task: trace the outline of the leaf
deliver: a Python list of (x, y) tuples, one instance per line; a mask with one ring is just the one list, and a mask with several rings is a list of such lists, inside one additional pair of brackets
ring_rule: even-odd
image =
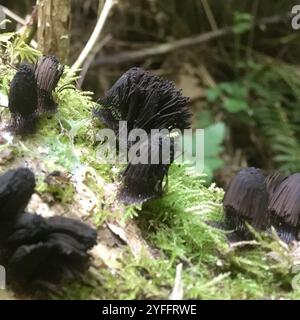
[(212, 110), (205, 110), (200, 113), (198, 113), (197, 118), (198, 129), (199, 128), (206, 128), (213, 123), (213, 115), (211, 111)]
[(71, 129), (70, 129), (69, 133), (72, 138), (76, 137), (79, 133), (81, 129), (86, 127), (90, 121), (90, 119), (84, 119), (82, 120), (69, 120), (68, 123)]
[(251, 29), (252, 25), (252, 18), (251, 14), (244, 12), (235, 12), (234, 15), (234, 32), (238, 34), (241, 34)]
[(220, 152), (221, 147), (220, 146), (222, 143), (224, 139), (225, 133), (225, 124), (221, 122), (218, 123), (214, 124), (213, 124), (209, 126), (209, 127), (205, 129), (204, 143), (205, 149), (205, 157), (209, 156), (213, 156)]
[(220, 97), (222, 93), (219, 86), (216, 86), (216, 87), (209, 89), (206, 91), (206, 96), (208, 101), (210, 102), (214, 102)]
[(247, 110), (249, 107), (247, 103), (243, 100), (241, 100), (233, 98), (226, 98), (224, 102), (224, 108), (229, 112), (234, 113)]
[(248, 89), (243, 84), (232, 82), (224, 82), (219, 85), (219, 86), (223, 92), (227, 94), (229, 96), (242, 99), (246, 99), (248, 95)]
[(208, 180), (212, 178), (214, 171), (218, 169), (223, 166), (223, 161), (220, 157), (220, 153), (224, 150), (222, 144), (224, 139), (225, 133), (225, 124), (221, 122), (214, 124), (210, 125), (209, 127), (205, 129), (204, 144), (204, 148), (205, 172), (208, 176)]
[(8, 19), (5, 19), (0, 22), (0, 27), (4, 27), (5, 30), (6, 23), (7, 24), (12, 22)]

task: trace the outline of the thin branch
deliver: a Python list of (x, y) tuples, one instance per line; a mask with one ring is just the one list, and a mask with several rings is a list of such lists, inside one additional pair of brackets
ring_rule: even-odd
[(80, 68), (87, 57), (89, 53), (93, 48), (96, 42), (99, 37), (110, 12), (110, 11), (116, 2), (115, 0), (106, 0), (106, 1), (103, 8), (93, 32), (85, 47), (81, 53), (76, 61), (70, 69), (71, 73), (74, 73)]
[[(248, 41), (247, 52), (247, 56), (250, 57), (252, 53), (252, 50), (254, 42), (255, 28), (255, 24), (253, 24), (251, 29), (249, 33)], [(254, 0), (252, 6), (252, 13), (253, 21), (256, 21), (257, 13), (258, 13), (259, 1), (261, 0)]]
[(14, 20), (20, 24), (22, 25), (26, 25), (26, 20), (20, 17), (16, 14), (10, 10), (6, 7), (1, 5), (1, 8), (4, 14), (10, 18)]
[(31, 44), (34, 48), (37, 48), (37, 42), (33, 40), (34, 37), (37, 31), (37, 22), (38, 18), (37, 16), (38, 12), (37, 11), (37, 7), (34, 7), (32, 13), (28, 19), (25, 26), (22, 27), (20, 31), (19, 31), (21, 35), (21, 39), (27, 44)]
[[(143, 60), (149, 57), (153, 57), (166, 54), (176, 50), (193, 46), (197, 45), (228, 35), (233, 34), (235, 30), (234, 26), (230, 26), (222, 29), (216, 30), (198, 35), (177, 40), (172, 42), (159, 45), (151, 48), (147, 48), (136, 51), (127, 51), (117, 54), (110, 56), (106, 56), (99, 58), (94, 61), (92, 65), (97, 66), (103, 66), (120, 64), (139, 60)], [(278, 15), (264, 18), (256, 22), (254, 25), (259, 27), (265, 25), (278, 23), (286, 20), (290, 18), (291, 14), (289, 13), (284, 15)]]
[(212, 30), (217, 30), (218, 28), (218, 26), (214, 17), (213, 13), (209, 4), (207, 1), (208, 0), (201, 0), (202, 5), (207, 16), (207, 18), (210, 24)]
[(100, 41), (100, 42), (96, 44), (94, 48), (88, 56), (85, 61), (82, 68), (78, 82), (79, 87), (81, 87), (85, 79), (87, 73), (95, 57), (100, 50), (112, 39), (112, 35), (110, 34), (106, 36)]
[(34, 15), (36, 15), (35, 9), (34, 8), (33, 12), (28, 21), (27, 21), (16, 14), (10, 10), (6, 7), (1, 5), (2, 6), (0, 6), (4, 14), (18, 23), (22, 25), (22, 27), (20, 33), (23, 34), (28, 32), (26, 31), (29, 27), (30, 31), (28, 34), (28, 38), (26, 42), (25, 40), (26, 43), (30, 42), (30, 43), (33, 48), (37, 48), (37, 43), (36, 41), (32, 39), (34, 35), (35, 31), (35, 27), (33, 26), (35, 22), (34, 21)]
[(259, 242), (255, 240), (250, 240), (252, 241), (243, 241), (237, 242), (230, 244), (230, 249), (231, 251), (236, 249), (237, 248), (248, 246), (259, 246), (260, 244)]
[(234, 32), (232, 27), (222, 29), (218, 30), (201, 34), (197, 36), (186, 38), (163, 44), (151, 48), (147, 48), (136, 51), (127, 51), (117, 54), (110, 56), (106, 56), (98, 59), (94, 61), (93, 65), (101, 66), (105, 65), (120, 64), (131, 61), (140, 60), (147, 58), (161, 55), (166, 54), (172, 51), (200, 44), (223, 36)]

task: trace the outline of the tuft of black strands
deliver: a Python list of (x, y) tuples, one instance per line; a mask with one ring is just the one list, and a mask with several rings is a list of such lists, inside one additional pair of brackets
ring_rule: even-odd
[[(122, 175), (122, 184), (118, 196), (121, 201), (128, 204), (139, 203), (161, 196), (163, 192), (163, 182), (168, 173), (169, 168), (174, 159), (174, 145), (175, 147), (174, 139), (167, 136), (159, 135), (157, 140), (154, 138), (158, 143), (152, 143), (150, 137), (134, 145), (137, 149), (138, 157), (143, 156), (139, 159), (141, 163), (136, 163), (137, 159), (133, 156)], [(156, 158), (155, 165), (152, 161)]]
[(29, 169), (21, 168), (17, 170), (11, 170), (7, 171), (4, 175), (0, 176), (0, 221), (10, 220), (15, 219), (16, 215), (22, 212), (27, 206), (34, 191), (35, 185), (35, 178), (33, 173)]
[[(162, 79), (140, 68), (133, 67), (121, 76), (107, 93), (105, 97), (100, 101), (101, 107), (94, 110), (94, 115), (99, 118), (102, 122), (119, 134), (119, 125), (119, 121), (127, 121), (127, 132), (129, 132), (134, 129), (143, 129), (150, 136), (151, 130), (155, 129), (160, 130), (172, 130), (177, 129), (182, 130), (190, 127), (191, 119), (191, 114), (188, 106), (189, 98), (183, 96), (180, 90), (178, 90), (173, 82)], [(119, 197), (123, 202), (130, 203), (142, 202), (157, 197), (161, 195), (163, 190), (163, 180), (167, 175), (170, 164), (174, 159), (169, 163), (158, 162), (156, 165), (151, 162), (135, 164), (131, 160), (122, 176), (122, 186), (119, 193)], [(149, 137), (142, 142), (134, 143), (128, 143), (128, 149), (139, 146), (141, 155), (147, 155), (151, 153), (158, 154), (160, 149), (167, 144), (167, 135), (155, 146), (153, 145), (149, 147)], [(174, 157), (174, 152), (169, 152), (169, 157)], [(120, 134), (127, 134), (122, 131)]]
[(18, 70), (12, 80), (9, 91), (9, 109), (11, 113), (11, 129), (15, 132), (19, 134), (30, 133), (34, 132), (36, 125), (37, 99), (37, 85), (35, 77), (33, 68), (27, 64), (22, 64)]
[(86, 224), (82, 223), (81, 221), (69, 218), (57, 216), (46, 219), (36, 214), (22, 213), (15, 221), (13, 230), (7, 240), (8, 247), (16, 247), (25, 243), (35, 243), (41, 241), (46, 241), (49, 235), (53, 233), (65, 234), (73, 238), (82, 244), (86, 251), (87, 250), (94, 246), (97, 234), (95, 230)]
[(39, 111), (44, 112), (55, 112), (56, 110), (57, 106), (53, 99), (52, 93), (55, 89), (59, 80), (63, 73), (64, 68), (59, 62), (56, 57), (51, 55), (47, 55), (40, 58), (37, 63), (35, 69), (35, 76), (37, 81), (38, 95), (38, 107)]
[[(72, 233), (65, 233), (58, 225), (58, 230), (49, 226), (45, 218), (41, 229), (35, 230), (28, 224), (24, 224), (16, 229), (8, 239), (6, 247), (5, 255), (11, 281), (26, 286), (33, 286), (40, 281), (45, 282), (56, 283), (64, 279), (73, 279), (88, 268), (90, 257), (87, 251), (95, 244), (96, 232), (86, 225), (85, 230), (89, 228), (90, 238), (88, 244), (79, 241), (77, 234), (76, 228)], [(33, 214), (35, 220), (37, 216)], [(30, 214), (23, 214), (29, 216)]]
[(290, 242), (291, 240), (298, 239), (298, 234), (300, 230), (300, 173), (297, 173), (290, 176), (281, 182), (278, 186), (270, 199), (269, 205), (268, 207), (271, 214), (272, 220), (272, 224), (277, 230), (282, 239), (287, 242)]
[(93, 111), (96, 116), (109, 127), (118, 132), (118, 121), (127, 121), (128, 132), (135, 128), (144, 129), (148, 134), (153, 129), (185, 129), (190, 127), (190, 120), (191, 114), (188, 107), (189, 98), (183, 96), (180, 90), (178, 90), (173, 82), (161, 78), (139, 68), (134, 67), (126, 72), (112, 87), (107, 93), (105, 97), (100, 101), (102, 108)]
[(74, 279), (89, 268), (90, 256), (87, 251), (94, 246), (96, 242), (96, 231), (88, 226), (78, 221), (83, 226), (82, 231), (89, 234), (84, 236), (89, 242), (80, 242), (81, 234), (78, 235), (78, 229), (70, 228), (64, 233), (64, 226), (55, 228), (51, 227), (48, 223), (47, 219), (41, 219), (38, 224), (34, 225), (39, 228), (35, 229), (28, 221), (40, 219), (37, 215), (25, 213), (21, 216), (27, 216), (20, 225), (19, 223), (8, 238), (2, 251), (2, 256), (4, 263), (8, 271), (7, 275), (10, 282), (25, 289), (35, 289), (40, 282), (47, 283), (57, 283), (62, 280)]
[(18, 214), (19, 214), (25, 209), (29, 202), (35, 187), (35, 179), (33, 174), (29, 169), (21, 168), (17, 170), (10, 170), (0, 177), (0, 252), (1, 250), (1, 245), (7, 238), (11, 232)]
[(85, 224), (79, 221), (74, 219), (57, 216), (47, 219), (47, 222), (52, 232), (56, 232), (63, 233), (72, 237), (82, 244), (86, 249), (88, 249), (94, 246), (97, 235), (96, 231)]
[(41, 241), (33, 244), (25, 244), (18, 247), (16, 249), (10, 257), (8, 261), (9, 278), (13, 279), (13, 282), (17, 280), (19, 285), (33, 285), (39, 281), (56, 283), (63, 279), (73, 279), (79, 276), (87, 267), (89, 261), (89, 257), (83, 244), (82, 244), (72, 237), (62, 233), (51, 233), (45, 241)]
[(251, 167), (240, 170), (232, 179), (226, 192), (223, 201), (226, 223), (229, 228), (233, 230), (243, 238), (249, 238), (250, 236), (245, 222), (260, 230), (265, 230), (269, 224), (268, 203), (268, 196), (266, 187), (265, 178), (260, 169)]
[(269, 174), (266, 178), (266, 184), (269, 197), (270, 200), (271, 198), (280, 184), (288, 177), (278, 172), (274, 172), (276, 173)]
[[(143, 73), (141, 69), (137, 68), (132, 68), (122, 75), (116, 82), (108, 91), (105, 96), (100, 101), (102, 108), (93, 110), (94, 115), (100, 119), (104, 124), (116, 131), (118, 131), (118, 122), (122, 120), (125, 121), (128, 115), (124, 112), (128, 109), (130, 96), (130, 90), (135, 87), (138, 80)], [(139, 109), (139, 105), (135, 109), (138, 114)]]
[(93, 228), (77, 220), (61, 217), (53, 217), (47, 219), (35, 214), (25, 213), (24, 210), (27, 205), (34, 190), (35, 183), (33, 173), (27, 169), (19, 169), (14, 171), (10, 171), (0, 177), (0, 264), (3, 264), (7, 270), (7, 276), (10, 282), (22, 288), (31, 290), (42, 283), (56, 283), (63, 279), (73, 279), (88, 268), (90, 257), (87, 251), (96, 244), (97, 233)]

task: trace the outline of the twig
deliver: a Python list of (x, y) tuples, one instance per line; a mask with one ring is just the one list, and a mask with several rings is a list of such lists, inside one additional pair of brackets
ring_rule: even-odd
[[(234, 26), (230, 26), (222, 29), (216, 30), (198, 35), (197, 36), (189, 37), (174, 41), (170, 43), (162, 44), (151, 48), (147, 48), (136, 51), (127, 51), (117, 54), (110, 56), (106, 56), (99, 58), (94, 61), (92, 65), (97, 66), (120, 64), (133, 61), (147, 59), (145, 58), (163, 55), (176, 50), (193, 46), (201, 44), (221, 37), (226, 35), (233, 34), (235, 31)], [(259, 26), (278, 23), (285, 20), (290, 18), (291, 14), (289, 13), (284, 15), (278, 15), (264, 18), (258, 21), (253, 25)]]
[[(110, 34), (106, 36), (100, 41), (101, 42), (96, 43), (87, 56), (82, 68), (78, 81), (78, 87), (81, 88), (84, 81), (87, 73), (91, 64), (95, 58), (95, 57), (100, 50), (112, 39), (112, 35)], [(104, 7), (105, 1), (106, 0), (99, 0), (98, 9), (98, 15), (97, 15), (99, 18)]]
[(100, 50), (112, 39), (112, 35), (110, 34), (106, 36), (99, 42), (99, 43), (95, 45), (94, 49), (92, 50), (90, 54), (86, 59), (86, 60), (83, 65), (78, 82), (78, 86), (81, 87), (83, 83), (89, 68), (91, 65), (95, 57)]
[(118, 54), (97, 59), (92, 65), (100, 65), (119, 64), (132, 61), (165, 54), (178, 49), (196, 45), (212, 40), (233, 32), (233, 28), (227, 28), (215, 31), (204, 33), (200, 35), (193, 37), (186, 38), (169, 43), (163, 44), (157, 46), (136, 51), (131, 51), (125, 52)]
[[(32, 39), (36, 30), (35, 25), (36, 24), (34, 20), (36, 15), (36, 11), (34, 8), (33, 12), (28, 21), (27, 21), (16, 14), (10, 10), (6, 7), (1, 5), (0, 7), (5, 15), (14, 20), (23, 26), (21, 30), (21, 34), (27, 34), (28, 32), (28, 36), (26, 43), (30, 42), (33, 48), (37, 48), (37, 43), (36, 41)], [(27, 31), (28, 27), (31, 30)]]
[(89, 53), (93, 48), (96, 42), (99, 37), (101, 32), (108, 17), (109, 13), (113, 6), (116, 2), (115, 0), (106, 0), (106, 1), (103, 8), (93, 32), (85, 47), (81, 53), (76, 61), (70, 69), (71, 73), (75, 73), (81, 66), (87, 57)]
[(243, 241), (232, 243), (230, 246), (230, 251), (232, 251), (236, 249), (237, 248), (248, 246), (258, 246), (261, 244), (255, 240), (250, 240), (252, 241)]
[(201, 0), (202, 5), (207, 16), (207, 18), (210, 24), (212, 30), (217, 30), (218, 28), (218, 26), (214, 17), (213, 13), (207, 0)]
[(2, 6), (0, 6), (4, 14), (17, 22), (22, 25), (26, 25), (26, 20), (20, 17), (16, 14), (10, 10), (6, 7), (1, 5)]
[(183, 298), (183, 291), (182, 274), (182, 270), (183, 266), (181, 262), (180, 264), (177, 265), (176, 270), (176, 274), (175, 281), (174, 285), (173, 290), (169, 298), (171, 300), (182, 300)]
[[(254, 40), (255, 28), (255, 24), (253, 24), (251, 29), (249, 33), (248, 43), (247, 52), (247, 56), (250, 57), (252, 53), (252, 51)], [(254, 0), (252, 6), (252, 13), (253, 21), (255, 22), (257, 16), (259, 4), (259, 0)]]
[(32, 13), (28, 19), (25, 26), (22, 27), (20, 31), (22, 41), (23, 40), (26, 44), (30, 44), (29, 43), (35, 48), (37, 48), (37, 44), (36, 41), (33, 40), (34, 35), (35, 36), (37, 29), (37, 16), (38, 12), (37, 11), (37, 7), (34, 7)]

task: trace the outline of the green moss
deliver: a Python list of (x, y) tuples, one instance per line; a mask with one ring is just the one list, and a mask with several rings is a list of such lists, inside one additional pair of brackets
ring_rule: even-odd
[[(259, 235), (254, 246), (231, 250), (223, 232), (209, 226), (206, 221), (222, 221), (221, 201), (223, 196), (223, 191), (212, 186), (208, 189), (203, 186), (202, 178), (198, 176), (187, 174), (184, 168), (173, 166), (170, 173), (168, 192), (160, 199), (146, 203), (141, 209), (136, 209), (136, 214), (132, 214), (133, 206), (129, 210), (132, 217), (138, 213), (136, 220), (143, 231), (143, 235), (151, 246), (159, 250), (159, 257), (154, 259), (143, 257), (135, 258), (128, 254), (122, 262), (122, 266), (117, 275), (112, 275), (106, 270), (102, 271), (106, 280), (102, 287), (100, 295), (104, 298), (136, 299), (141, 298), (167, 298), (170, 294), (174, 284), (176, 265), (183, 263), (182, 281), (184, 286), (184, 297), (196, 299), (257, 299), (266, 298), (270, 299), (298, 297), (298, 293), (292, 291), (291, 284), (290, 262), (288, 256), (288, 249), (270, 235)], [(276, 259), (271, 259), (269, 255), (276, 255)]]
[[(49, 177), (47, 182), (43, 181), (38, 183), (37, 186), (36, 191), (40, 194), (43, 199), (44, 195), (48, 193), (53, 197), (54, 201), (60, 202), (63, 204), (70, 204), (73, 202), (74, 198), (75, 190), (72, 184), (71, 183), (67, 183), (57, 182), (53, 179), (49, 180)], [(46, 199), (47, 202), (47, 196), (45, 199)]]

